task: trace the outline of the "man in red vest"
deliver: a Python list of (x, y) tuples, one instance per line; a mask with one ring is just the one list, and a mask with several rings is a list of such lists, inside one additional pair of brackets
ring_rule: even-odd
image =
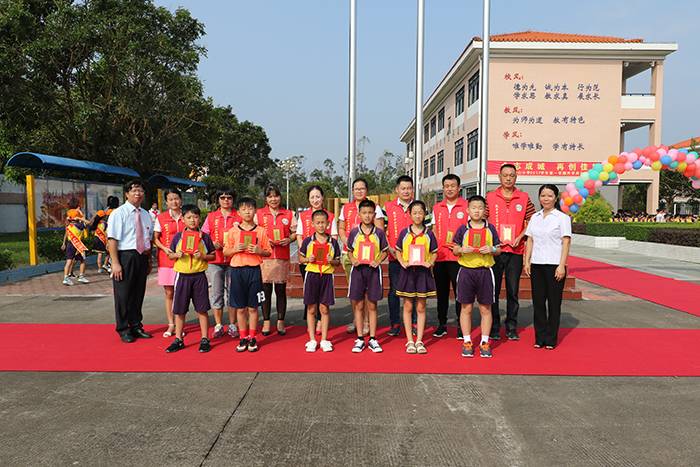
[(413, 179), (409, 176), (403, 175), (397, 178), (395, 189), (398, 196), (395, 200), (387, 202), (384, 207), (386, 214), (386, 234), (389, 245), (389, 263), (388, 267), (390, 284), (388, 296), (388, 303), (390, 322), (391, 326), (388, 334), (395, 337), (400, 334), (402, 320), (401, 313), (401, 303), (399, 298), (396, 294), (396, 287), (402, 267), (396, 258), (396, 243), (400, 232), (412, 224), (408, 207), (413, 200)]
[(495, 258), (496, 262), (492, 269), (495, 281), (495, 299), (491, 309), (493, 321), (490, 334), (490, 338), (494, 340), (500, 340), (500, 324), (499, 297), (504, 272), (506, 287), (507, 313), (505, 322), (506, 336), (509, 340), (518, 340), (517, 327), (519, 283), (523, 266), (523, 256), (525, 244), (523, 239), (527, 224), (535, 211), (535, 207), (525, 192), (518, 190), (515, 186), (517, 179), (516, 167), (511, 164), (505, 164), (500, 168), (499, 175), (500, 187), (486, 194), (487, 206), (485, 215), (490, 223), (497, 229), (501, 245), (502, 254)]
[[(449, 305), (450, 284), (456, 296), (456, 283), (459, 267), (458, 258), (452, 253), (453, 237), (458, 228), (467, 222), (468, 216), (468, 202), (460, 196), (461, 179), (454, 174), (448, 174), (443, 177), (442, 182), (444, 199), (433, 207), (433, 230), (438, 242), (438, 252), (433, 272), (436, 284), (437, 300), (438, 326), (432, 336), (441, 337), (447, 335), (447, 312)], [(460, 310), (461, 306), (455, 299), (455, 309), (458, 331), (457, 337), (462, 338), (459, 323)]]

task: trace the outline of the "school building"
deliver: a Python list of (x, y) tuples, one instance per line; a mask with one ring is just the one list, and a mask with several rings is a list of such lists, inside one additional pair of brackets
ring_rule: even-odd
[[(513, 162), (519, 169), (518, 186), (533, 195), (542, 183), (553, 183), (561, 187), (577, 178), (578, 174), (611, 155), (635, 148), (629, 145), (661, 144), (663, 85), (663, 67), (666, 56), (678, 49), (676, 43), (647, 43), (640, 39), (528, 31), (491, 36), (490, 50), (487, 158), (487, 181), (489, 191), (497, 186), (499, 166), (507, 162)], [(462, 181), (462, 196), (468, 196), (477, 192), (480, 148), (479, 133), (480, 128), (481, 60), (483, 41), (475, 36), (442, 79), (424, 104), (423, 152), (415, 155), (415, 119), (401, 135), (401, 141), (406, 144), (406, 173), (414, 176), (414, 156), (421, 159), (421, 193), (436, 193), (441, 200), (441, 178), (448, 173), (458, 174)], [(642, 183), (646, 189), (646, 208), (653, 213), (658, 206), (659, 174), (647, 168), (621, 175), (616, 183), (602, 189), (602, 193), (615, 209), (621, 209), (625, 186)], [(645, 191), (639, 189), (634, 190), (637, 196)]]

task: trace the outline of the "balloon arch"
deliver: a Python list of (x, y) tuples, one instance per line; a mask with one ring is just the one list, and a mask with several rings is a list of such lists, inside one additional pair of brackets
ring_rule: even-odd
[(645, 166), (650, 167), (653, 171), (668, 170), (675, 171), (687, 177), (695, 189), (700, 189), (700, 160), (696, 152), (683, 149), (671, 149), (663, 146), (650, 146), (643, 149), (637, 148), (630, 152), (623, 152), (618, 155), (612, 155), (605, 161), (593, 165), (591, 169), (580, 174), (576, 181), (566, 185), (566, 190), (560, 201), (560, 206), (563, 212), (570, 213), (577, 213), (588, 197), (592, 195), (603, 186), (617, 179), (619, 175), (631, 170), (638, 170)]

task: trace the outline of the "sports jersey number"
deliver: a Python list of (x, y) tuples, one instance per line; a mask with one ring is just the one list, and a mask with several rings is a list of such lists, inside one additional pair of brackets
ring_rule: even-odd
[(259, 303), (263, 303), (265, 300), (265, 295), (263, 291), (257, 293), (257, 298)]

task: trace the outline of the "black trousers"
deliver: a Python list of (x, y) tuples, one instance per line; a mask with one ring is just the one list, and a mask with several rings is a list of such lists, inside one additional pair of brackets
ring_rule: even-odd
[(560, 281), (555, 280), (555, 272), (558, 265), (543, 265), (531, 264), (531, 281), (533, 301), (535, 337), (537, 344), (548, 346), (555, 346), (557, 343), (557, 339), (560, 323), (561, 307), (565, 278)]
[[(299, 268), (302, 278), (302, 280), (305, 279), (306, 270), (306, 266), (307, 265), (299, 263)], [(304, 310), (303, 317), (306, 322), (307, 319), (307, 308), (305, 305)], [(316, 315), (316, 319), (319, 320), (321, 319), (320, 309), (317, 309)]]
[[(460, 267), (458, 262), (454, 261), (441, 261), (435, 263), (433, 271), (436, 285), (438, 323), (444, 326), (447, 322), (447, 313), (449, 306), (449, 302), (450, 284), (456, 296), (457, 276)], [(461, 306), (455, 299), (455, 314), (457, 318), (457, 323), (459, 323), (460, 310)]]
[(122, 281), (113, 281), (116, 327), (116, 331), (121, 334), (131, 329), (142, 327), (142, 308), (145, 292), (150, 252), (141, 255), (135, 250), (118, 251), (118, 256), (122, 269)]
[(495, 295), (495, 299), (492, 305), (491, 310), (493, 321), (491, 330), (491, 334), (498, 334), (500, 327), (500, 320), (499, 297), (504, 274), (505, 274), (506, 294), (506, 312), (505, 327), (506, 331), (513, 331), (517, 330), (517, 320), (519, 309), (519, 285), (523, 264), (523, 256), (512, 253), (503, 253), (495, 258), (495, 264), (492, 269), (494, 275)]

